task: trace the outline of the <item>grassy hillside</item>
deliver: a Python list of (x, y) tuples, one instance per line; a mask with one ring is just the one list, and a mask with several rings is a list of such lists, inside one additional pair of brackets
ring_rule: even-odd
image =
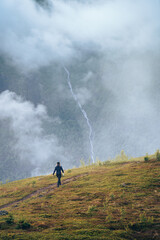
[[(62, 179), (63, 184), (60, 188), (56, 188), (56, 177), (51, 175), (47, 176), (43, 176), (21, 180), (5, 184), (0, 186), (0, 211), (6, 210), (9, 214), (5, 216), (0, 216), (0, 239), (8, 240), (9, 239), (17, 239), (21, 240), (26, 239), (53, 239), (57, 240), (88, 239), (96, 240), (101, 239), (115, 240), (132, 239), (150, 240), (155, 239), (160, 239), (160, 223), (159, 200), (160, 194), (159, 190), (160, 182), (160, 162), (151, 158), (149, 161), (113, 162), (102, 164), (79, 168), (66, 171), (65, 175)], [(11, 206), (1, 206), (12, 202)], [(28, 196), (28, 198), (23, 197)]]

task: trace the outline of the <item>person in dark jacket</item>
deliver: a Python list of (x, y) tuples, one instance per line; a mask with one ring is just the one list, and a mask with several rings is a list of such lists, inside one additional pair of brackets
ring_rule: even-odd
[(53, 175), (54, 175), (56, 171), (56, 175), (58, 179), (57, 186), (58, 188), (60, 184), (61, 186), (61, 172), (65, 173), (64, 172), (64, 171), (62, 167), (61, 165), (60, 167), (60, 162), (57, 162), (57, 165), (54, 170)]

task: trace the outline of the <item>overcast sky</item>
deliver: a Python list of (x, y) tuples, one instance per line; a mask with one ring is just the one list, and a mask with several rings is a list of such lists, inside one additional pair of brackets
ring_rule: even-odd
[[(63, 71), (63, 64), (69, 69), (74, 90), (79, 100), (88, 113), (93, 127), (94, 135), (94, 154), (103, 160), (113, 157), (123, 149), (131, 156), (139, 156), (147, 152), (152, 153), (159, 147), (160, 142), (159, 105), (160, 97), (159, 93), (160, 55), (160, 4), (158, 0), (124, 0), (62, 1), (51, 1), (51, 8), (47, 10), (39, 6), (32, 0), (0, 0), (0, 37), (1, 41), (0, 48), (0, 54), (8, 57), (9, 64), (15, 67), (23, 75), (28, 77), (32, 73), (38, 74), (44, 66), (57, 66), (61, 71), (61, 75), (53, 71), (53, 83), (62, 94), (57, 98), (57, 102), (49, 103), (56, 107), (58, 101), (62, 101), (63, 94), (63, 104), (66, 100), (73, 101), (68, 88), (64, 83), (65, 75)], [(17, 148), (20, 154), (27, 151), (32, 155), (33, 161), (46, 161), (53, 156), (53, 151), (62, 158), (65, 152), (63, 144), (53, 131), (48, 137), (43, 132), (42, 116), (48, 117), (48, 105), (43, 103), (37, 108), (31, 100), (27, 101), (22, 97), (8, 91), (0, 95), (0, 110), (1, 118), (10, 118), (15, 135), (18, 136)], [(26, 131), (30, 131), (31, 126), (37, 127), (31, 135), (26, 137), (25, 129), (20, 129), (17, 120), (22, 124), (27, 121)], [(29, 141), (29, 137), (36, 140), (34, 145), (23, 144)], [(54, 115), (52, 121), (58, 118), (59, 124), (64, 120), (58, 115)], [(42, 144), (44, 148), (44, 155), (39, 152)], [(80, 118), (81, 123), (81, 127), (85, 125)], [(88, 132), (84, 137), (88, 139)], [(26, 146), (25, 150), (20, 147)], [(88, 146), (88, 157), (90, 155)]]

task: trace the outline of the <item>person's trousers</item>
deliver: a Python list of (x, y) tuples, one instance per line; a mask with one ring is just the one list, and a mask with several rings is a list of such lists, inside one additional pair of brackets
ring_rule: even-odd
[(57, 185), (58, 188), (60, 184), (61, 186), (61, 176), (57, 176), (58, 180)]

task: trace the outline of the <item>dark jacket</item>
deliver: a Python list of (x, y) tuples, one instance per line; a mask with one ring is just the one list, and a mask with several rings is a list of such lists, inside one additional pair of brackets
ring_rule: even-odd
[(60, 166), (56, 166), (53, 173), (53, 176), (56, 171), (56, 176), (59, 177), (61, 177), (61, 172), (65, 173), (64, 172), (64, 171), (62, 167)]

